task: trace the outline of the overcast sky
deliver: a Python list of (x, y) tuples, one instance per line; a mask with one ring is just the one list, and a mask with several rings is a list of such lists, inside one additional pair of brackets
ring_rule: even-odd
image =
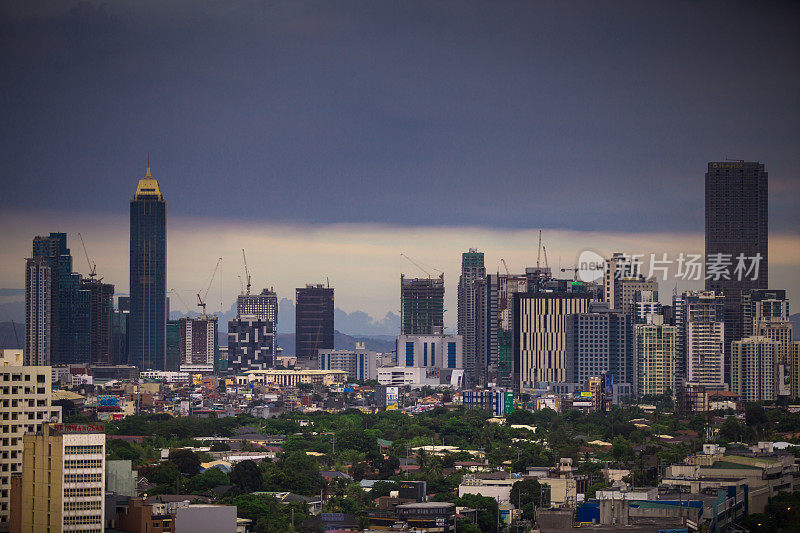
[[(731, 158), (763, 161), (770, 175), (771, 251), (788, 259), (770, 259), (780, 282), (795, 291), (800, 283), (800, 164), (800, 4), (793, 2), (487, 2), (301, 2), (2, 2), (0, 21), (0, 132), (4, 186), (0, 201), (5, 226), (17, 229), (0, 237), (0, 286), (21, 287), (22, 263), (34, 234), (66, 228), (94, 236), (98, 268), (103, 262), (119, 289), (127, 290), (127, 219), (129, 202), (148, 156), (168, 202), (170, 266), (168, 283), (194, 290), (222, 252), (209, 245), (194, 272), (183, 259), (198, 256), (187, 235), (217, 244), (230, 256), (247, 243), (242, 231), (256, 239), (282, 238), (284, 247), (258, 251), (268, 258), (294, 253), (261, 268), (273, 279), (285, 279), (284, 294), (302, 282), (299, 273), (339, 273), (337, 299), (380, 316), (398, 306), (399, 252), (426, 254), (449, 274), (448, 293), (454, 297), (459, 245), (473, 243), (492, 254), (491, 270), (510, 240), (520, 269), (536, 255), (531, 229), (548, 229), (570, 264), (582, 245), (608, 252), (625, 233), (656, 251), (682, 241), (702, 248), (704, 173), (707, 161)], [(368, 249), (374, 244), (387, 244), (393, 264), (370, 266)], [(354, 263), (376, 278), (366, 290), (345, 278)], [(320, 234), (332, 248), (349, 244), (348, 261), (318, 252)], [(356, 238), (389, 233), (390, 241)], [(664, 246), (651, 238), (663, 234)], [(225, 243), (211, 239), (223, 232)]]

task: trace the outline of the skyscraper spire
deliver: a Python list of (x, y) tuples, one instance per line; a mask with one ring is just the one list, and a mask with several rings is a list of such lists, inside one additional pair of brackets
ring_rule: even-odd
[(147, 166), (146, 177), (151, 177), (150, 165), (149, 156), (149, 151), (147, 154)]

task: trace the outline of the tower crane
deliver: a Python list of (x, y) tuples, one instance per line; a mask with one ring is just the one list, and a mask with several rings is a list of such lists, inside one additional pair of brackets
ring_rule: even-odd
[(542, 248), (542, 230), (539, 230), (538, 235), (538, 246), (536, 266), (536, 269), (537, 279), (540, 273), (540, 263)]
[(81, 242), (89, 268), (89, 275), (90, 279), (94, 279), (96, 275), (96, 264), (91, 261), (88, 255), (88, 253), (81, 233), (78, 233), (79, 239), (80, 237)]
[(543, 254), (544, 252), (545, 267), (545, 271), (548, 271), (549, 269), (549, 265), (545, 246), (542, 246)]
[(405, 254), (401, 252), (400, 255), (405, 258), (428, 276), (428, 278), (431, 278), (431, 274), (416, 262), (408, 256)]
[(197, 293), (198, 307), (202, 307), (202, 312), (201, 316), (206, 316), (206, 303), (205, 301), (209, 292), (215, 276), (221, 262), (222, 258), (220, 257), (217, 262), (213, 271), (207, 288), (203, 294), (202, 299), (199, 292)]
[(503, 265), (507, 275), (508, 276), (510, 277), (510, 273), (505, 260), (504, 258), (501, 258), (501, 261)]
[(190, 308), (186, 303), (178, 292), (173, 288), (172, 287), (169, 291), (169, 292), (176, 295), (177, 296), (179, 300), (186, 309), (188, 312)]
[(246, 282), (246, 295), (250, 295), (251, 285), (251, 278), (246, 260), (245, 250), (243, 249), (242, 248), (242, 252), (245, 270)]

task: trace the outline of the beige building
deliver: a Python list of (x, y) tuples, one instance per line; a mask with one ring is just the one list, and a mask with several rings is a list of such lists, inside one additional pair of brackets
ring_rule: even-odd
[(0, 367), (15, 366), (21, 366), (24, 364), (23, 355), (23, 350), (19, 349), (0, 349)]
[(0, 370), (0, 433), (0, 530), (8, 523), (10, 510), (9, 503), (12, 474), (21, 472), (23, 459), (23, 434), (39, 432), (45, 422), (61, 422), (61, 408), (52, 406), (51, 399), (51, 366), (2, 366)]
[(236, 376), (236, 381), (237, 385), (248, 385), (252, 383), (260, 383), (273, 384), (279, 386), (296, 386), (301, 383), (317, 385), (328, 386), (340, 383), (344, 383), (347, 379), (348, 373), (342, 370), (250, 370), (241, 375)]
[(668, 325), (652, 323), (634, 325), (634, 380), (635, 394), (640, 397), (646, 395), (661, 395), (670, 390), (674, 396), (676, 391), (677, 355), (677, 327)]
[(21, 533), (58, 533), (65, 532), (102, 533), (104, 528), (105, 456), (105, 435), (103, 426), (96, 424), (45, 424), (39, 433), (25, 435), (22, 480), (22, 511), (20, 519)]
[(739, 394), (742, 401), (748, 402), (767, 401), (774, 401), (776, 397), (776, 384), (779, 343), (764, 336), (752, 336), (732, 343), (731, 360), (731, 391)]
[[(785, 321), (766, 321), (760, 322), (756, 325), (756, 332), (754, 335), (766, 337), (778, 343), (776, 358), (776, 395), (790, 395), (794, 399), (797, 395), (791, 395), (792, 391), (792, 370), (793, 359), (792, 355), (793, 343), (792, 339), (793, 333), (793, 326), (791, 322)], [(798, 389), (797, 384), (794, 389)]]

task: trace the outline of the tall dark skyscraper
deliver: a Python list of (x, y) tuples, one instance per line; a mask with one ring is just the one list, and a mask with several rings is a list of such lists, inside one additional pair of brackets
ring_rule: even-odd
[(111, 364), (113, 349), (113, 305), (114, 285), (105, 283), (100, 280), (91, 278), (92, 279), (82, 279), (80, 285), (82, 290), (88, 291), (90, 311), (90, 363), (95, 364)]
[(401, 334), (408, 335), (429, 335), (443, 331), (444, 301), (444, 273), (437, 278), (407, 278), (401, 274)]
[(458, 313), (457, 332), (463, 339), (463, 358), (466, 381), (472, 384), (485, 382), (486, 374), (486, 364), (483, 347), (478, 345), (478, 339), (483, 337), (479, 325), (483, 323), (485, 309), (484, 300), (481, 296), (485, 295), (485, 286), (486, 270), (484, 264), (484, 253), (473, 249), (462, 253), (462, 269), (459, 281), (457, 299), (457, 309)]
[(130, 204), (130, 308), (129, 331), (129, 363), (137, 366), (141, 369), (166, 369), (166, 323), (167, 319), (166, 296), (166, 202), (161, 194), (158, 182), (152, 175), (148, 164), (146, 176), (139, 180), (135, 195)]
[[(705, 219), (706, 289), (721, 292), (725, 297), (724, 311), (725, 337), (725, 380), (729, 380), (731, 342), (742, 339), (743, 329), (742, 294), (753, 289), (766, 289), (768, 285), (768, 173), (760, 162), (727, 161), (708, 163), (708, 170), (705, 176)], [(719, 276), (714, 271), (714, 265), (721, 265), (728, 264), (727, 275)], [(748, 259), (741, 265), (739, 259), (741, 255)], [(736, 269), (743, 266), (746, 270)]]
[(298, 363), (308, 368), (317, 368), (317, 349), (334, 349), (334, 289), (318, 284), (296, 289), (296, 336), (295, 340), (296, 344), (295, 354), (298, 359)]
[[(90, 363), (90, 292), (81, 288), (81, 275), (72, 272), (72, 260), (65, 233), (50, 233), (50, 236), (38, 236), (33, 239), (32, 258), (26, 261), (26, 361), (30, 364), (48, 365), (55, 364)], [(49, 280), (44, 278), (49, 274)]]

